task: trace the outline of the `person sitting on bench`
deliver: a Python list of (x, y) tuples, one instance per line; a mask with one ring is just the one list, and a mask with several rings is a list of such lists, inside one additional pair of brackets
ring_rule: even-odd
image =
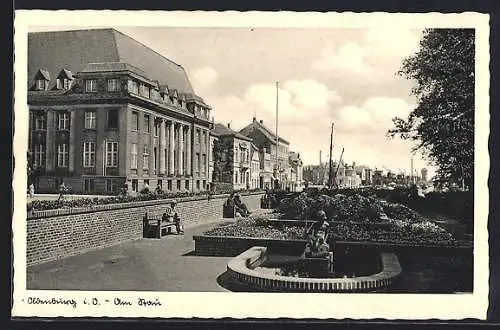
[(249, 216), (252, 212), (249, 211), (247, 207), (241, 200), (239, 194), (236, 194), (234, 198), (235, 211), (239, 213), (241, 216), (245, 217)]

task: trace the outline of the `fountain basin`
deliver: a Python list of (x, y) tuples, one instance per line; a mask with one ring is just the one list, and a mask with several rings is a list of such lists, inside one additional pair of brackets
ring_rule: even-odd
[(256, 268), (264, 264), (268, 257), (267, 247), (254, 246), (232, 259), (227, 266), (227, 270), (233, 281), (255, 289), (274, 292), (370, 292), (379, 290), (388, 287), (401, 272), (401, 268), (397, 256), (393, 253), (381, 253), (382, 270), (376, 274), (349, 278), (321, 278), (297, 277), (277, 275), (270, 273), (257, 271)]

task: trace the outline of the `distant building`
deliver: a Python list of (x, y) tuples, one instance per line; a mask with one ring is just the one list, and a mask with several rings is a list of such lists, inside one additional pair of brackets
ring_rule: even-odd
[(250, 188), (253, 189), (259, 188), (263, 189), (264, 188), (263, 184), (261, 187), (260, 182), (261, 164), (259, 152), (258, 148), (252, 143), (251, 146), (251, 154), (250, 175), (251, 178), (250, 183)]
[(290, 175), (290, 188), (292, 191), (296, 191), (298, 189), (303, 186), (303, 163), (299, 153), (291, 151), (289, 153)]
[(428, 180), (428, 176), (427, 178), (428, 172), (429, 171), (425, 168), (422, 168), (421, 171), (421, 179), (423, 182), (427, 182)]
[[(282, 189), (291, 188), (293, 183), (290, 177), (289, 150), (289, 142), (281, 137), (276, 138), (276, 135), (269, 129), (265, 126), (262, 120), (258, 121), (254, 117), (251, 123), (239, 131), (241, 134), (250, 138), (261, 152), (265, 151), (271, 153), (271, 160), (273, 175), (273, 180), (278, 179)], [(276, 158), (276, 151), (277, 153), (277, 161)]]
[(245, 189), (250, 187), (250, 169), (251, 161), (250, 161), (252, 145), (252, 139), (241, 134), (231, 129), (229, 124), (225, 126), (219, 123), (215, 123), (212, 135), (217, 136), (217, 140), (214, 140), (214, 150), (216, 154), (214, 159), (213, 182), (221, 182), (232, 183), (234, 189)]

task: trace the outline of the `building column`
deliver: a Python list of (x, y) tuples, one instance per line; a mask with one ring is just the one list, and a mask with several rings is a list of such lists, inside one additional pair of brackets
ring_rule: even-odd
[(175, 174), (174, 169), (174, 135), (175, 132), (174, 129), (175, 128), (173, 120), (170, 123), (169, 136), (170, 134), (169, 143), (169, 175), (172, 176)]
[(178, 123), (178, 164), (177, 173), (180, 175), (184, 175), (183, 166), (183, 124)]
[(75, 111), (70, 111), (69, 126), (70, 131), (69, 136), (69, 153), (68, 166), (69, 172), (73, 172), (74, 168), (75, 146), (75, 131), (73, 126), (75, 122)]
[(52, 136), (54, 131), (54, 125), (55, 121), (54, 117), (54, 113), (51, 109), (46, 112), (46, 162), (45, 167), (46, 171), (52, 171), (55, 167), (54, 163), (57, 158), (57, 150), (55, 147), (55, 142)]
[(186, 133), (186, 175), (190, 176), (192, 174), (191, 170), (192, 170), (191, 158), (192, 154), (191, 141), (191, 131), (190, 126), (187, 126)]
[(210, 131), (208, 130), (205, 131), (206, 141), (205, 146), (206, 158), (205, 156), (206, 161), (205, 166), (205, 177), (207, 178), (207, 182), (209, 182), (211, 179), (209, 175), (209, 169), (210, 157), (209, 155), (211, 154), (210, 141)]
[(159, 152), (158, 150), (159, 156), (159, 163), (160, 161), (159, 168), (159, 173), (161, 176), (165, 175), (166, 163), (165, 156), (166, 136), (166, 132), (165, 127), (166, 123), (162, 118), (160, 121), (160, 129), (159, 136), (160, 134), (159, 141)]

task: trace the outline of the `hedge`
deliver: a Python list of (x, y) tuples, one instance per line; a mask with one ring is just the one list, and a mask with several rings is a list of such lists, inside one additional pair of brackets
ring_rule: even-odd
[[(143, 201), (157, 200), (177, 198), (199, 196), (212, 194), (214, 193), (204, 192), (190, 192), (168, 193), (152, 193), (133, 195), (123, 195), (104, 198), (100, 198), (96, 197), (92, 198), (85, 198), (66, 200), (67, 199), (59, 200), (36, 200), (27, 204), (27, 212), (35, 211), (39, 211), (55, 209), (68, 208), (89, 207), (97, 205), (102, 205), (122, 203), (127, 203)], [(260, 191), (257, 189), (253, 189), (249, 190), (237, 190), (241, 192), (249, 192)]]

